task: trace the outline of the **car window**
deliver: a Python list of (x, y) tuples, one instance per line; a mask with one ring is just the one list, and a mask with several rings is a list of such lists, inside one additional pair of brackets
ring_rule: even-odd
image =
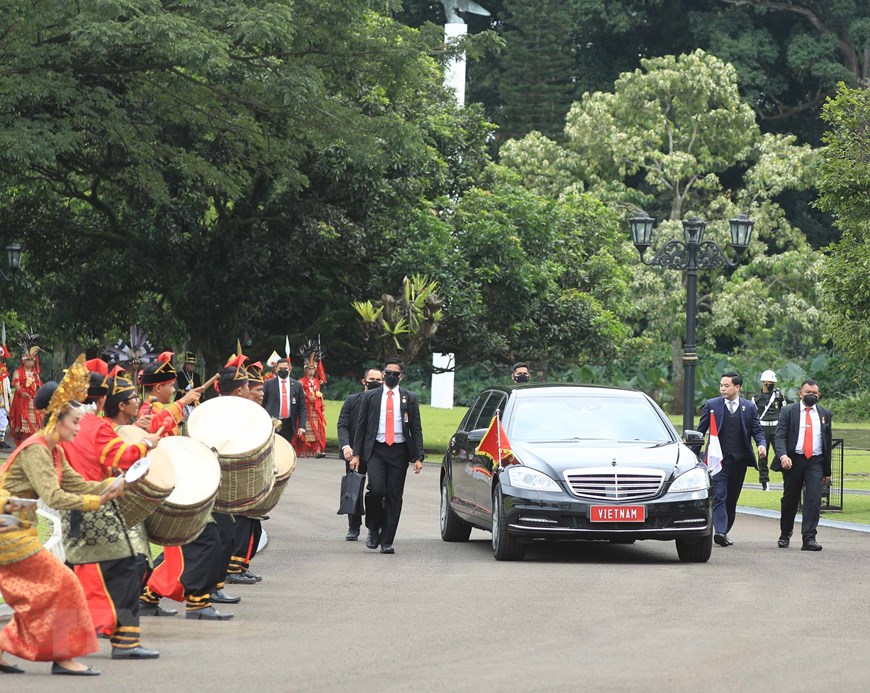
[(672, 435), (658, 414), (647, 400), (641, 398), (597, 396), (569, 395), (560, 397), (518, 398), (515, 404), (509, 435), (511, 441), (555, 441), (562, 440), (628, 442), (642, 441), (649, 442), (672, 442)]
[(490, 392), (483, 392), (478, 398), (472, 406), (462, 426), (462, 430), (470, 431), (480, 427), (477, 423), (480, 417), (480, 414), (489, 398)]
[(498, 392), (493, 392), (487, 401), (485, 406), (481, 411), (476, 428), (488, 428), (497, 410), (503, 414), (506, 400), (506, 396), (502, 393)]

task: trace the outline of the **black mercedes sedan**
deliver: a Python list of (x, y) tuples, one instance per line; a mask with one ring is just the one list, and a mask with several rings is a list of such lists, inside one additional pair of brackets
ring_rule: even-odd
[[(498, 560), (522, 560), (530, 542), (538, 540), (607, 540), (626, 544), (645, 539), (674, 540), (680, 561), (708, 562), (712, 547), (712, 497), (708, 470), (682, 441), (658, 405), (642, 392), (616, 388), (565, 384), (536, 384), (513, 387), (491, 387), (476, 398), (449, 444), (440, 472), (440, 527), (444, 542), (468, 541), (472, 527), (491, 531), (493, 555)], [(476, 451), (496, 413), (500, 419), (514, 455), (504, 467)]]

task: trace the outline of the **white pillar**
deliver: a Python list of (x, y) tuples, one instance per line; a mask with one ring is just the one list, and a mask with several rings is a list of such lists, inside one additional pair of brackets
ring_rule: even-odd
[[(435, 408), (453, 409), (454, 382), (454, 374), (453, 369), (445, 372), (434, 372), (432, 376), (431, 393), (431, 406)], [(454, 365), (454, 354), (449, 354), (433, 353), (433, 367), (436, 369), (452, 369)]]
[[(460, 57), (452, 60), (446, 64), (444, 82), (446, 86), (453, 89), (456, 96), (457, 104), (462, 108), (465, 104), (466, 66), (466, 57), (464, 51)], [(452, 22), (444, 24), (445, 30), (445, 43), (449, 44), (462, 37), (467, 34), (467, 24)]]

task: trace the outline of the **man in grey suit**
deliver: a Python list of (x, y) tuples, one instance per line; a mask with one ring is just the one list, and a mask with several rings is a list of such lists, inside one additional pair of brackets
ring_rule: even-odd
[(404, 364), (399, 358), (386, 359), (384, 366), (384, 387), (363, 392), (360, 400), (350, 468), (356, 470), (365, 462), (368, 476), (368, 492), (366, 498), (366, 525), (369, 530), (366, 546), (376, 550), (380, 544), (382, 554), (394, 554), (393, 544), (401, 512), (403, 491), (409, 463), (414, 463), (415, 473), (421, 473), (424, 456), (419, 404), (416, 394), (399, 387), (404, 371)]
[(295, 436), (304, 436), (307, 422), (307, 416), (303, 389), (298, 381), (290, 377), (290, 361), (286, 358), (282, 358), (277, 361), (275, 368), (277, 377), (267, 380), (264, 385), (264, 396), (262, 405), (273, 419), (279, 419), (282, 424), (279, 434), (292, 444)]
[(781, 548), (788, 548), (802, 489), (806, 488), (802, 520), (802, 550), (821, 551), (823, 547), (815, 541), (820, 515), (822, 486), (830, 482), (831, 470), (832, 429), (830, 411), (817, 405), (821, 395), (818, 382), (812, 380), (804, 380), (799, 391), (800, 401), (782, 408), (777, 426), (775, 447), (777, 458), (772, 468), (780, 467), (783, 474), (784, 490), (781, 502), (781, 534), (777, 544)]
[(756, 442), (759, 456), (764, 457), (767, 453), (765, 436), (762, 431), (754, 402), (740, 397), (742, 378), (738, 373), (731, 371), (722, 374), (720, 381), (720, 392), (722, 396), (708, 400), (704, 406), (698, 428), (703, 434), (708, 430), (711, 416), (715, 417), (716, 425), (723, 456), (721, 470), (712, 477), (714, 540), (718, 546), (731, 546), (734, 542), (727, 536), (736, 518), (736, 508), (748, 466), (757, 467), (755, 455), (752, 449), (752, 439)]

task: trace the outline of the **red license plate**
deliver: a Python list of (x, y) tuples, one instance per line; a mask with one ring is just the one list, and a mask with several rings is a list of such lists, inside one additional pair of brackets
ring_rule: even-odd
[(591, 506), (591, 522), (645, 522), (645, 506), (641, 505), (633, 506)]

